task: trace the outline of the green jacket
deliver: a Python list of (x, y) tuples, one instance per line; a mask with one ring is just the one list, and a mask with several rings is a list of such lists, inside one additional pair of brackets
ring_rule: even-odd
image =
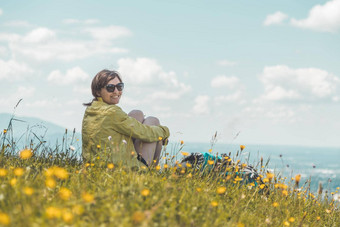
[(94, 101), (91, 105), (86, 108), (82, 124), (82, 155), (85, 161), (92, 161), (98, 157), (114, 163), (119, 161), (129, 165), (130, 166), (139, 166), (140, 164), (136, 157), (136, 152), (133, 143), (132, 138), (139, 139), (145, 142), (155, 142), (169, 137), (170, 133), (168, 128), (164, 126), (151, 126), (145, 125), (133, 118), (128, 116), (118, 105), (110, 105), (102, 101), (102, 99), (98, 97), (98, 101)]

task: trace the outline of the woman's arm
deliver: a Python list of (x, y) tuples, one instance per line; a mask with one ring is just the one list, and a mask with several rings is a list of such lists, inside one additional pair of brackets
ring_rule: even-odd
[(116, 106), (111, 106), (110, 114), (106, 116), (108, 124), (112, 125), (112, 129), (120, 133), (145, 142), (155, 142), (169, 137), (170, 135), (169, 129), (165, 126), (151, 126), (145, 125), (141, 123), (134, 118), (130, 117), (123, 111), (122, 111), (120, 107)]

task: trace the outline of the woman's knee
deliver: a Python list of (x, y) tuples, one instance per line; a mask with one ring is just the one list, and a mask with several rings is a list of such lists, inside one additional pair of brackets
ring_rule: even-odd
[(133, 110), (129, 112), (128, 115), (129, 116), (134, 118), (140, 122), (143, 123), (144, 119), (144, 115), (142, 111), (140, 110)]
[(150, 125), (158, 125), (156, 126), (160, 125), (160, 123), (159, 119), (155, 117), (150, 116), (146, 118), (145, 119), (143, 123), (143, 124)]

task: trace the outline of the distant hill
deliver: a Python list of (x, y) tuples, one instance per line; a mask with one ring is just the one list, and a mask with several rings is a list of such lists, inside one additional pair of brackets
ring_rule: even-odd
[[(43, 140), (52, 145), (54, 145), (58, 142), (59, 145), (65, 133), (65, 128), (61, 126), (55, 124), (38, 118), (32, 117), (14, 116), (14, 119), (12, 120), (13, 136), (17, 141), (19, 138), (21, 143), (27, 143), (29, 139), (38, 137), (39, 139)], [(0, 113), (0, 130), (7, 129), (11, 118), (12, 118), (12, 114), (4, 113)], [(75, 134), (76, 139), (79, 139), (78, 143), (81, 144), (81, 135), (78, 131)], [(69, 140), (73, 133), (73, 129), (68, 129), (67, 138), (68, 136)]]

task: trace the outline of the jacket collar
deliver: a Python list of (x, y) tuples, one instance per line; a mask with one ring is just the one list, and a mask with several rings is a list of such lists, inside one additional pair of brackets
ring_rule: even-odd
[(102, 97), (97, 97), (97, 100), (101, 102), (103, 102), (103, 101)]

